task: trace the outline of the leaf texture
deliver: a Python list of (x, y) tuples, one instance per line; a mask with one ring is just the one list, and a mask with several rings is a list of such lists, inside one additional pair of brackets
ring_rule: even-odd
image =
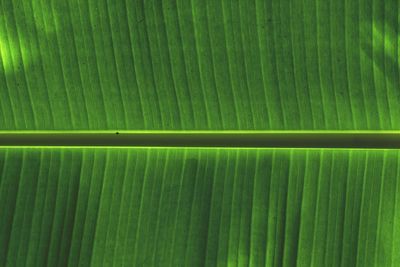
[[(1, 0), (0, 5), (0, 130), (333, 130), (400, 130), (399, 29), (399, 0), (379, 0), (249, 0), (245, 1), (213, 0), (66, 0)], [(399, 169), (399, 150), (242, 149), (66, 148), (0, 148), (0, 266), (341, 266), (400, 266)]]
[(400, 244), (398, 197), (400, 193), (399, 180), (399, 151), (355, 150), (343, 150), (173, 149), (67, 149), (2, 149), (0, 155), (1, 178), (0, 183), (0, 247), (0, 264), (6, 266), (398, 266), (400, 262), (398, 252)]
[(64, 129), (68, 130), (83, 129), (103, 130), (108, 129), (183, 130), (252, 129), (363, 130), (400, 129), (398, 47), (398, 0), (325, 1), (321, 0), (288, 1), (272, 0), (231, 1), (191, 0), (151, 1), (99, 0), (40, 1), (2, 0), (0, 7), (0, 43), (2, 70), (0, 74), (0, 129)]

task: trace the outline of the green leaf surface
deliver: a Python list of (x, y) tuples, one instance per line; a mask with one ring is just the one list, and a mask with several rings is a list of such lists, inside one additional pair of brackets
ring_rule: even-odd
[(398, 266), (400, 262), (399, 253), (400, 243), (398, 197), (400, 193), (399, 180), (399, 151), (385, 150), (215, 149), (0, 149), (0, 219), (0, 265), (7, 266), (297, 266)]
[[(399, 1), (395, 0), (147, 0), (51, 0), (0, 0), (0, 131), (17, 130), (202, 130), (400, 130), (399, 29)], [(97, 266), (316, 266), (400, 266), (399, 150), (270, 149), (106, 148), (2, 148), (0, 154), (0, 266)]]
[(398, 55), (398, 0), (368, 0), (352, 1), (298, 0), (292, 1), (270, 0), (233, 1), (195, 0), (148, 1), (98, 0), (78, 1), (2, 0), (0, 7), (0, 67), (0, 129), (67, 129), (120, 129), (171, 130), (194, 129), (208, 130), (227, 129), (299, 129), (318, 130), (400, 129), (400, 105)]

